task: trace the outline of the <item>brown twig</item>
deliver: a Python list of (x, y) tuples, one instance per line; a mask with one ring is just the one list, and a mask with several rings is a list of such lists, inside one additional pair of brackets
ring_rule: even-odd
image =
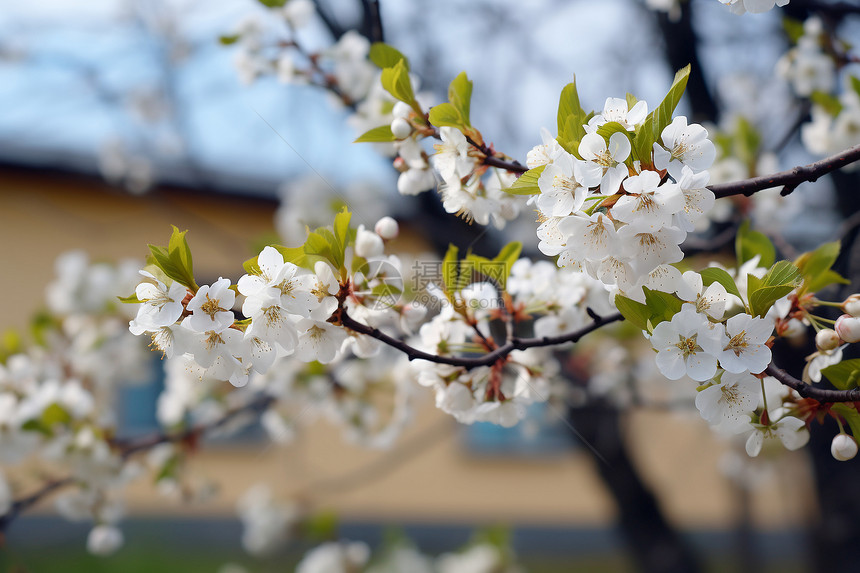
[(378, 329), (359, 322), (349, 316), (344, 308), (340, 314), (340, 323), (345, 327), (356, 332), (369, 336), (404, 353), (410, 361), (418, 359), (436, 363), (460, 367), (470, 370), (482, 366), (491, 366), (501, 359), (505, 359), (512, 351), (538, 347), (555, 346), (571, 342), (576, 342), (584, 336), (606, 325), (623, 320), (623, 316), (619, 313), (615, 313), (605, 316), (600, 316), (589, 309), (589, 315), (594, 320), (591, 324), (575, 331), (552, 337), (518, 338), (513, 338), (503, 345), (488, 353), (475, 357), (442, 356), (422, 351), (409, 345), (403, 341), (388, 335)]
[(860, 388), (848, 390), (838, 390), (819, 388), (806, 383), (794, 377), (772, 363), (766, 368), (765, 373), (775, 378), (780, 382), (796, 391), (804, 398), (810, 398), (822, 403), (849, 402), (855, 402), (860, 401)]
[(740, 195), (750, 196), (759, 191), (775, 187), (783, 186), (782, 195), (788, 195), (800, 184), (804, 182), (813, 182), (822, 176), (852, 163), (860, 161), (860, 145), (850, 148), (837, 154), (804, 166), (799, 166), (789, 170), (765, 176), (755, 177), (729, 183), (712, 185), (708, 187), (718, 198)]

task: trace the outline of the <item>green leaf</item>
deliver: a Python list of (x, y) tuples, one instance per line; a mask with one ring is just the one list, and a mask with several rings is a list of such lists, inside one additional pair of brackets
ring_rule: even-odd
[(286, 4), (288, 0), (258, 0), (259, 3), (267, 7), (271, 8), (282, 7)]
[(397, 139), (392, 132), (390, 125), (384, 125), (372, 129), (366, 132), (353, 141), (354, 143), (369, 142), (392, 142), (397, 140)]
[(71, 421), (71, 416), (66, 409), (55, 402), (44, 409), (41, 415), (40, 420), (41, 425), (49, 429), (58, 424), (65, 425)]
[(849, 80), (852, 88), (858, 96), (859, 98), (860, 96), (860, 78), (857, 77), (852, 75), (853, 76), (849, 76)]
[(624, 318), (639, 329), (645, 331), (649, 330), (647, 324), (650, 317), (650, 311), (647, 306), (622, 295), (616, 295), (615, 300), (615, 306)]
[(167, 248), (149, 245), (151, 255), (147, 261), (159, 268), (167, 277), (195, 291), (199, 288), (193, 277), (193, 263), (190, 249), (185, 238), (187, 231), (179, 231), (177, 227), (173, 226), (173, 231)]
[(816, 292), (829, 285), (835, 283), (848, 284), (848, 281), (830, 269), (836, 261), (840, 252), (840, 242), (835, 241), (822, 245), (813, 251), (801, 254), (794, 262), (800, 271), (803, 278), (801, 292)]
[(672, 121), (672, 115), (683, 95), (688, 81), (691, 67), (687, 65), (676, 73), (671, 87), (662, 102), (647, 116), (645, 121), (636, 132), (633, 153), (645, 164), (650, 164), (651, 151), (654, 143), (660, 140), (662, 132)]
[(449, 85), (448, 94), (449, 101), (454, 108), (459, 112), (465, 127), (470, 127), (470, 104), (473, 87), (473, 82), (469, 80), (465, 72), (461, 72)]
[(417, 105), (406, 65), (403, 60), (399, 60), (394, 66), (383, 69), (381, 76), (381, 81), (384, 88), (395, 98), (416, 107)]
[(649, 309), (650, 314), (649, 318), (652, 328), (656, 326), (661, 322), (671, 320), (673, 316), (681, 310), (683, 302), (673, 294), (648, 289), (647, 287), (643, 287), (646, 300), (645, 306)]
[(800, 277), (800, 271), (790, 261), (779, 261), (760, 279), (752, 275), (748, 275), (748, 292), (750, 313), (754, 316), (764, 317), (774, 302), (788, 294), (797, 287)]
[(454, 294), (457, 290), (459, 274), (459, 262), (458, 258), (459, 248), (451, 244), (442, 260), (442, 279), (444, 283), (444, 288), (449, 297)]
[(219, 37), (219, 42), (223, 45), (231, 45), (237, 42), (241, 37), (240, 35), (223, 35)]
[(128, 304), (134, 304), (141, 303), (135, 292), (131, 295), (126, 297), (118, 296), (117, 298), (120, 302)]
[(558, 143), (566, 150), (579, 158), (578, 145), (585, 133), (583, 125), (587, 123), (588, 117), (580, 104), (575, 80), (563, 88), (560, 97), (557, 115), (558, 133)]
[(627, 93), (625, 98), (627, 103), (628, 109), (629, 110), (633, 108), (638, 102), (638, 100), (635, 96), (630, 93)]
[(431, 108), (429, 114), (429, 120), (431, 124), (437, 127), (449, 126), (461, 129), (465, 127), (466, 123), (458, 110), (451, 103), (441, 103)]
[(759, 266), (764, 267), (771, 267), (774, 263), (776, 254), (775, 249), (771, 241), (763, 234), (759, 232), (750, 230), (750, 226), (749, 221), (745, 221), (741, 226), (738, 232), (735, 243), (738, 266), (752, 259), (757, 255), (760, 255)]
[(727, 292), (741, 298), (740, 292), (734, 280), (728, 272), (723, 269), (716, 267), (710, 267), (698, 272), (702, 277), (705, 288), (715, 282), (719, 283), (725, 288)]
[(303, 523), (304, 534), (311, 540), (319, 542), (328, 540), (337, 539), (338, 523), (337, 515), (332, 511), (322, 511), (312, 516)]
[(734, 140), (734, 148), (733, 152), (745, 165), (754, 165), (757, 161), (762, 142), (762, 136), (752, 123), (743, 116), (739, 116), (736, 121), (736, 132)]
[(393, 67), (399, 62), (403, 60), (406, 71), (409, 72), (409, 63), (407, 58), (399, 51), (390, 45), (380, 42), (376, 42), (371, 45), (369, 53), (369, 59), (381, 69)]
[(517, 195), (531, 195), (541, 193), (538, 185), (538, 181), (546, 165), (541, 165), (522, 174), (511, 187), (503, 189), (506, 193)]
[(841, 113), (843, 106), (839, 99), (832, 94), (816, 90), (811, 94), (810, 98), (812, 102), (820, 106), (832, 116), (835, 117)]
[(857, 387), (860, 380), (860, 359), (849, 359), (827, 367), (821, 370), (822, 374), (839, 390), (848, 390)]
[(860, 439), (860, 413), (854, 408), (853, 404), (843, 403), (835, 403), (831, 405), (831, 410), (836, 412), (845, 419), (849, 426), (852, 434), (856, 439)]
[(797, 44), (798, 40), (804, 35), (804, 27), (802, 21), (788, 17), (783, 17), (782, 22), (784, 31), (792, 44)]
[(518, 259), (522, 250), (522, 243), (518, 242), (511, 242), (504, 246), (493, 260), (494, 263), (499, 264), (503, 266), (503, 270), (497, 284), (502, 290), (506, 290), (506, 281), (510, 274), (511, 268)]

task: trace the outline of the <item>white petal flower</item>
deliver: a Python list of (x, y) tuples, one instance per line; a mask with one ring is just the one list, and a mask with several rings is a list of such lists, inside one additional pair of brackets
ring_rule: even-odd
[(763, 318), (755, 317), (742, 313), (729, 318), (726, 324), (726, 332), (729, 339), (719, 355), (720, 364), (727, 371), (737, 373), (748, 371), (756, 374), (764, 371), (771, 359), (771, 350), (765, 344), (773, 332), (773, 323)]
[(650, 339), (654, 349), (658, 351), (657, 358), (657, 365), (662, 374), (673, 381), (687, 375), (695, 381), (704, 381), (714, 377), (717, 367), (717, 357), (723, 348), (725, 336), (722, 325), (712, 325), (704, 314), (696, 313), (692, 305), (686, 305), (671, 320), (662, 322), (655, 327)]
[(296, 326), (299, 332), (299, 338), (295, 355), (298, 359), (304, 362), (310, 362), (315, 360), (324, 364), (332, 362), (336, 357), (347, 335), (343, 328), (334, 326), (326, 322), (321, 322), (309, 319), (301, 319)]
[(699, 273), (692, 271), (686, 271), (682, 276), (682, 282), (677, 291), (678, 296), (683, 300), (692, 303), (695, 307), (697, 312), (704, 313), (717, 321), (721, 321), (725, 312), (728, 296), (726, 289), (719, 282), (715, 281), (705, 289), (702, 277)]
[(696, 406), (703, 418), (713, 426), (717, 426), (728, 433), (737, 433), (748, 429), (750, 425), (750, 416), (758, 405), (761, 388), (759, 380), (748, 374), (736, 374), (725, 372), (718, 383), (698, 392), (695, 402)]
[(632, 226), (636, 229), (651, 232), (655, 232), (671, 224), (673, 216), (684, 208), (684, 197), (679, 186), (675, 184), (666, 184), (660, 185), (660, 175), (653, 171), (643, 171), (640, 175), (627, 178), (624, 184), (625, 190), (631, 194), (620, 197), (611, 210), (613, 217)]
[(760, 453), (765, 440), (771, 440), (778, 439), (786, 449), (793, 451), (802, 447), (809, 441), (809, 432), (803, 420), (792, 416), (784, 416), (776, 422), (772, 422), (769, 426), (756, 425), (754, 430), (748, 438), (746, 444), (746, 452), (751, 457), (756, 457)]
[(183, 321), (183, 325), (196, 332), (203, 332), (210, 331), (221, 332), (233, 324), (234, 316), (231, 310), (235, 300), (235, 293), (230, 289), (231, 281), (225, 278), (220, 278), (212, 286), (206, 285), (201, 286), (195, 295), (189, 302), (187, 308), (192, 314)]
[(607, 196), (617, 192), (622, 182), (629, 174), (628, 168), (624, 163), (630, 155), (632, 149), (629, 138), (622, 133), (616, 133), (611, 134), (608, 144), (603, 137), (596, 133), (587, 133), (580, 142), (579, 153), (585, 160), (592, 163), (601, 169), (603, 174), (600, 186), (601, 192)]
[(686, 117), (678, 116), (663, 130), (661, 137), (664, 148), (657, 143), (654, 144), (654, 165), (659, 169), (668, 169), (669, 173), (676, 181), (680, 180), (683, 166), (688, 166), (695, 172), (706, 170), (712, 165), (716, 156), (716, 149), (714, 145), (708, 138), (708, 132), (703, 126), (696, 124), (688, 125)]
[(566, 245), (577, 260), (587, 259), (597, 261), (601, 260), (614, 252), (616, 235), (615, 226), (607, 216), (599, 212), (587, 217), (577, 215), (566, 217), (557, 223), (558, 230), (566, 239)]
[(695, 230), (699, 221), (707, 221), (705, 216), (711, 209), (715, 201), (714, 193), (706, 188), (709, 180), (708, 170), (696, 173), (686, 165), (681, 169), (681, 177), (678, 183), (684, 198), (684, 204), (683, 209), (675, 213), (675, 220), (680, 227), (688, 232)]

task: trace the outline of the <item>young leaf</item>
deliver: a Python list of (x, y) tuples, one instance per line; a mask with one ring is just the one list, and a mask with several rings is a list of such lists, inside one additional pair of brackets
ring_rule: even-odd
[(120, 302), (128, 304), (132, 304), (141, 303), (135, 292), (131, 295), (126, 297), (121, 296), (117, 297)]
[(459, 250), (455, 245), (450, 245), (442, 261), (442, 279), (444, 283), (444, 288), (450, 299), (456, 290), (459, 274), (459, 263), (458, 256)]
[(497, 283), (502, 290), (506, 290), (506, 281), (510, 274), (513, 265), (519, 257), (522, 250), (522, 243), (518, 242), (511, 242), (504, 246), (496, 257), (494, 257), (493, 262), (502, 266), (501, 276)]
[(384, 88), (395, 98), (416, 107), (415, 98), (407, 68), (403, 60), (399, 60), (394, 66), (383, 69), (381, 76), (381, 81)]
[(677, 72), (669, 91), (660, 104), (646, 117), (645, 121), (636, 131), (634, 140), (633, 153), (644, 165), (650, 165), (650, 160), (653, 144), (660, 141), (663, 129), (671, 123), (673, 113), (684, 93), (690, 72), (690, 66), (688, 65)]
[(803, 277), (802, 292), (816, 292), (829, 285), (835, 283), (847, 284), (848, 281), (830, 269), (840, 254), (840, 243), (836, 241), (822, 245), (814, 251), (805, 253), (798, 257), (795, 262)]
[(652, 328), (664, 321), (668, 321), (682, 309), (683, 302), (674, 295), (650, 289), (643, 287), (646, 300), (646, 306), (649, 310), (650, 314), (649, 318)]
[(776, 301), (788, 294), (797, 287), (801, 273), (790, 261), (779, 261), (760, 279), (752, 275), (748, 275), (748, 292), (750, 312), (753, 316), (764, 316)]
[(615, 300), (615, 305), (618, 310), (624, 317), (628, 321), (640, 330), (648, 331), (648, 322), (651, 313), (647, 306), (622, 295), (616, 295)]
[(763, 234), (759, 232), (750, 230), (750, 226), (749, 221), (745, 221), (741, 226), (738, 232), (735, 243), (737, 260), (738, 266), (752, 259), (757, 255), (760, 255), (759, 266), (765, 267), (769, 267), (773, 265), (775, 260), (775, 249), (771, 241)]
[(353, 141), (354, 143), (367, 142), (392, 142), (397, 140), (397, 139), (392, 132), (390, 125), (384, 125), (372, 129), (366, 132)]
[(531, 195), (540, 193), (538, 182), (540, 176), (546, 166), (542, 165), (528, 171), (521, 175), (514, 183), (511, 187), (503, 189), (506, 193), (517, 195)]
[(849, 359), (827, 367), (821, 370), (822, 374), (839, 390), (848, 390), (857, 387), (860, 380), (860, 359)]
[(429, 114), (429, 120), (431, 124), (437, 127), (449, 126), (461, 129), (465, 127), (466, 123), (458, 110), (451, 103), (441, 103), (431, 108)]
[(470, 127), (470, 104), (473, 86), (473, 82), (469, 80), (465, 72), (461, 72), (449, 85), (448, 94), (449, 101), (454, 108), (458, 111), (465, 127)]
[(390, 45), (380, 42), (376, 42), (371, 45), (369, 53), (369, 59), (381, 69), (393, 67), (400, 61), (404, 61), (404, 66), (407, 72), (409, 71), (409, 63), (407, 58), (399, 51)]
[(741, 298), (741, 296), (734, 280), (728, 272), (723, 269), (716, 267), (709, 267), (699, 272), (703, 280), (703, 284), (705, 287), (709, 286), (714, 282), (718, 282), (725, 288), (727, 292)]
[(583, 125), (587, 123), (588, 117), (582, 108), (575, 81), (564, 87), (561, 93), (557, 115), (558, 133), (558, 143), (566, 150), (579, 158), (578, 145), (585, 133)]

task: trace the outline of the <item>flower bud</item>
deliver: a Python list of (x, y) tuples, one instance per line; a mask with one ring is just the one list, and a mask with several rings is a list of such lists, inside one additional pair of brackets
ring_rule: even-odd
[(784, 324), (784, 328), (780, 336), (791, 338), (798, 336), (802, 334), (806, 331), (806, 325), (804, 325), (802, 321), (796, 318), (791, 318)]
[(839, 461), (846, 461), (855, 457), (858, 451), (858, 445), (853, 437), (843, 433), (840, 433), (833, 438), (831, 445), (831, 453), (834, 458)]
[(412, 132), (412, 128), (408, 121), (402, 118), (395, 118), (391, 124), (391, 130), (395, 138), (399, 140), (404, 139), (409, 136)]
[(396, 238), (399, 233), (399, 227), (397, 221), (391, 217), (385, 216), (378, 220), (375, 226), (375, 232), (384, 240), (390, 240)]
[(97, 555), (109, 555), (113, 553), (122, 546), (124, 540), (122, 532), (117, 528), (110, 525), (102, 524), (94, 527), (90, 532), (87, 539), (87, 548), (90, 553)]
[(860, 294), (852, 294), (843, 302), (842, 307), (845, 313), (849, 314), (853, 317), (860, 317)]
[(426, 190), (432, 189), (435, 185), (435, 178), (431, 169), (410, 169), (400, 174), (398, 179), (397, 186), (399, 193), (406, 195), (416, 195)]
[(368, 258), (382, 255), (384, 251), (384, 245), (381, 237), (374, 232), (365, 230), (363, 226), (358, 229), (355, 244), (355, 252), (359, 257)]
[(840, 338), (844, 341), (850, 343), (854, 343), (860, 341), (860, 319), (847, 314), (839, 316), (834, 327)]
[(817, 348), (822, 351), (828, 351), (837, 348), (840, 344), (840, 338), (836, 331), (828, 328), (820, 330), (816, 335), (815, 340)]
[(408, 104), (399, 100), (394, 106), (392, 110), (392, 113), (395, 118), (408, 118), (412, 111), (412, 107)]

